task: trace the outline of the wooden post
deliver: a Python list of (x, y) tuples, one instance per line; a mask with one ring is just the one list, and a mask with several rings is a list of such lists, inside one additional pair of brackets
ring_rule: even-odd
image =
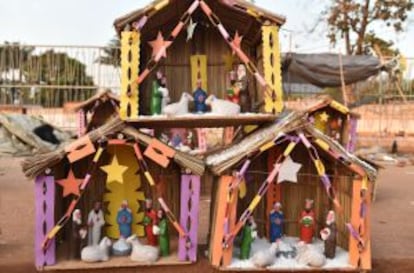
[(351, 153), (353, 153), (355, 150), (357, 143), (357, 130), (358, 122), (357, 118), (353, 117), (351, 117), (349, 121), (349, 133), (347, 145), (347, 151)]
[(38, 176), (35, 181), (35, 255), (35, 264), (37, 268), (41, 268), (47, 265), (54, 265), (56, 262), (55, 239), (50, 242), (50, 247), (45, 250), (42, 249), (42, 245), (48, 231), (54, 227), (55, 186), (55, 181), (53, 176)]
[(86, 114), (84, 110), (82, 109), (81, 108), (78, 112), (78, 138), (82, 136), (86, 133)]
[(268, 91), (265, 94), (264, 100), (265, 104), (265, 112), (272, 113), (278, 113), (282, 112), (283, 108), (283, 92), (282, 88), (281, 67), (280, 49), (279, 40), (279, 27), (275, 25), (264, 25), (262, 28), (263, 50), (264, 78), (272, 91), (270, 95)]
[(139, 73), (140, 51), (140, 33), (136, 31), (123, 31), (121, 35), (121, 85), (120, 108), (120, 116), (123, 120), (130, 119), (135, 119), (139, 117), (139, 87), (136, 78)]
[(180, 224), (183, 228), (188, 237), (184, 237), (180, 236), (179, 240), (178, 253), (178, 257), (180, 261), (184, 261), (188, 260), (194, 262), (197, 260), (197, 256), (198, 240), (197, 234), (199, 221), (199, 212), (200, 190), (200, 176), (183, 174), (181, 177), (181, 190), (180, 213)]
[[(371, 211), (370, 213), (371, 197), (370, 191), (372, 190), (372, 184), (367, 186), (363, 186), (364, 182), (360, 179), (355, 179), (353, 182), (353, 193), (351, 219), (351, 224), (354, 229), (359, 232), (362, 240), (364, 241), (365, 247), (361, 252), (358, 246), (358, 240), (353, 237), (351, 233), (349, 236), (349, 263), (356, 268), (360, 267), (358, 268), (365, 270), (371, 270), (371, 256), (370, 235), (371, 237), (370, 219)], [(366, 211), (364, 219), (361, 217), (363, 201), (365, 202)], [(364, 200), (361, 196), (361, 192), (364, 188), (368, 188), (367, 189), (364, 195)], [(367, 181), (366, 183), (371, 183)]]
[(218, 183), (218, 187), (216, 195), (216, 203), (214, 209), (212, 232), (210, 242), (209, 257), (212, 265), (217, 267), (221, 265), (223, 254), (223, 238), (225, 234), (225, 221), (228, 192), (229, 187), (233, 180), (233, 176), (221, 176)]

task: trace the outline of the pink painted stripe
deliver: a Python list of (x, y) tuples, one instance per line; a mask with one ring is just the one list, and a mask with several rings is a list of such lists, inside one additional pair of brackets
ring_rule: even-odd
[(217, 26), (219, 31), (225, 40), (227, 40), (230, 36), (229, 34), (222, 24), (218, 24), (218, 26)]
[(191, 14), (197, 9), (200, 4), (201, 3), (197, 0), (195, 0), (189, 8), (188, 11), (189, 14)]

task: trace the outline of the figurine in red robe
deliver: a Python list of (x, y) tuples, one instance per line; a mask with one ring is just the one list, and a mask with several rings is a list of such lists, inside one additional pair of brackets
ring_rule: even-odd
[(148, 244), (153, 246), (157, 246), (158, 244), (157, 236), (155, 235), (153, 231), (153, 227), (158, 224), (158, 220), (156, 211), (153, 209), (152, 204), (152, 200), (150, 199), (146, 199), (145, 201), (145, 205), (146, 209), (145, 212), (145, 216), (143, 220), (143, 223), (145, 227), (145, 233), (147, 238), (147, 242)]
[(312, 243), (314, 233), (315, 229), (315, 214), (313, 210), (313, 203), (314, 201), (310, 199), (306, 199), (305, 202), (305, 209), (301, 212), (299, 221), (300, 229), (300, 240), (308, 244)]

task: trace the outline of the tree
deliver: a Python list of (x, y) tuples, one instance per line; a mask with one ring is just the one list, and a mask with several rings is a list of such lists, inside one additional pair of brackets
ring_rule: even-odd
[[(86, 87), (90, 86), (93, 87), (94, 83), (93, 78), (86, 73), (86, 65), (75, 58), (70, 57), (64, 52), (56, 52), (52, 49), (45, 52), (39, 55), (32, 55), (26, 63), (25, 66), (25, 71), (27, 71), (27, 82), (30, 84), (41, 84), (46, 86), (40, 90), (40, 102), (45, 106), (49, 106), (58, 107), (62, 106), (64, 102), (71, 101), (77, 101), (84, 100), (91, 96), (94, 91), (93, 88), (89, 89), (73, 88), (79, 86)], [(68, 86), (68, 88), (60, 88), (60, 86)]]
[(101, 64), (108, 65), (116, 67), (120, 67), (121, 57), (121, 48), (120, 50), (121, 44), (119, 39), (116, 35), (116, 37), (112, 38), (104, 49), (103, 48), (104, 55), (97, 58), (96, 62)]
[(332, 44), (336, 44), (338, 40), (344, 40), (347, 54), (354, 54), (359, 55), (364, 54), (364, 47), (367, 39), (367, 35), (374, 35), (373, 38), (381, 38), (373, 33), (373, 26), (379, 23), (383, 23), (387, 29), (392, 29), (397, 32), (403, 31), (407, 21), (408, 15), (412, 10), (414, 5), (413, 0), (331, 0), (330, 4), (321, 12), (321, 20), (327, 24), (328, 28), (328, 37)]

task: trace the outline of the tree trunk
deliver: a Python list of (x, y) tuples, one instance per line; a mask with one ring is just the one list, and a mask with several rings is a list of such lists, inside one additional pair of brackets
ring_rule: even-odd
[(363, 8), (363, 11), (361, 23), (361, 27), (358, 33), (357, 47), (356, 54), (357, 55), (361, 55), (363, 52), (363, 48), (364, 40), (368, 23), (369, 9), (370, 4), (370, 0), (365, 0), (365, 4)]

